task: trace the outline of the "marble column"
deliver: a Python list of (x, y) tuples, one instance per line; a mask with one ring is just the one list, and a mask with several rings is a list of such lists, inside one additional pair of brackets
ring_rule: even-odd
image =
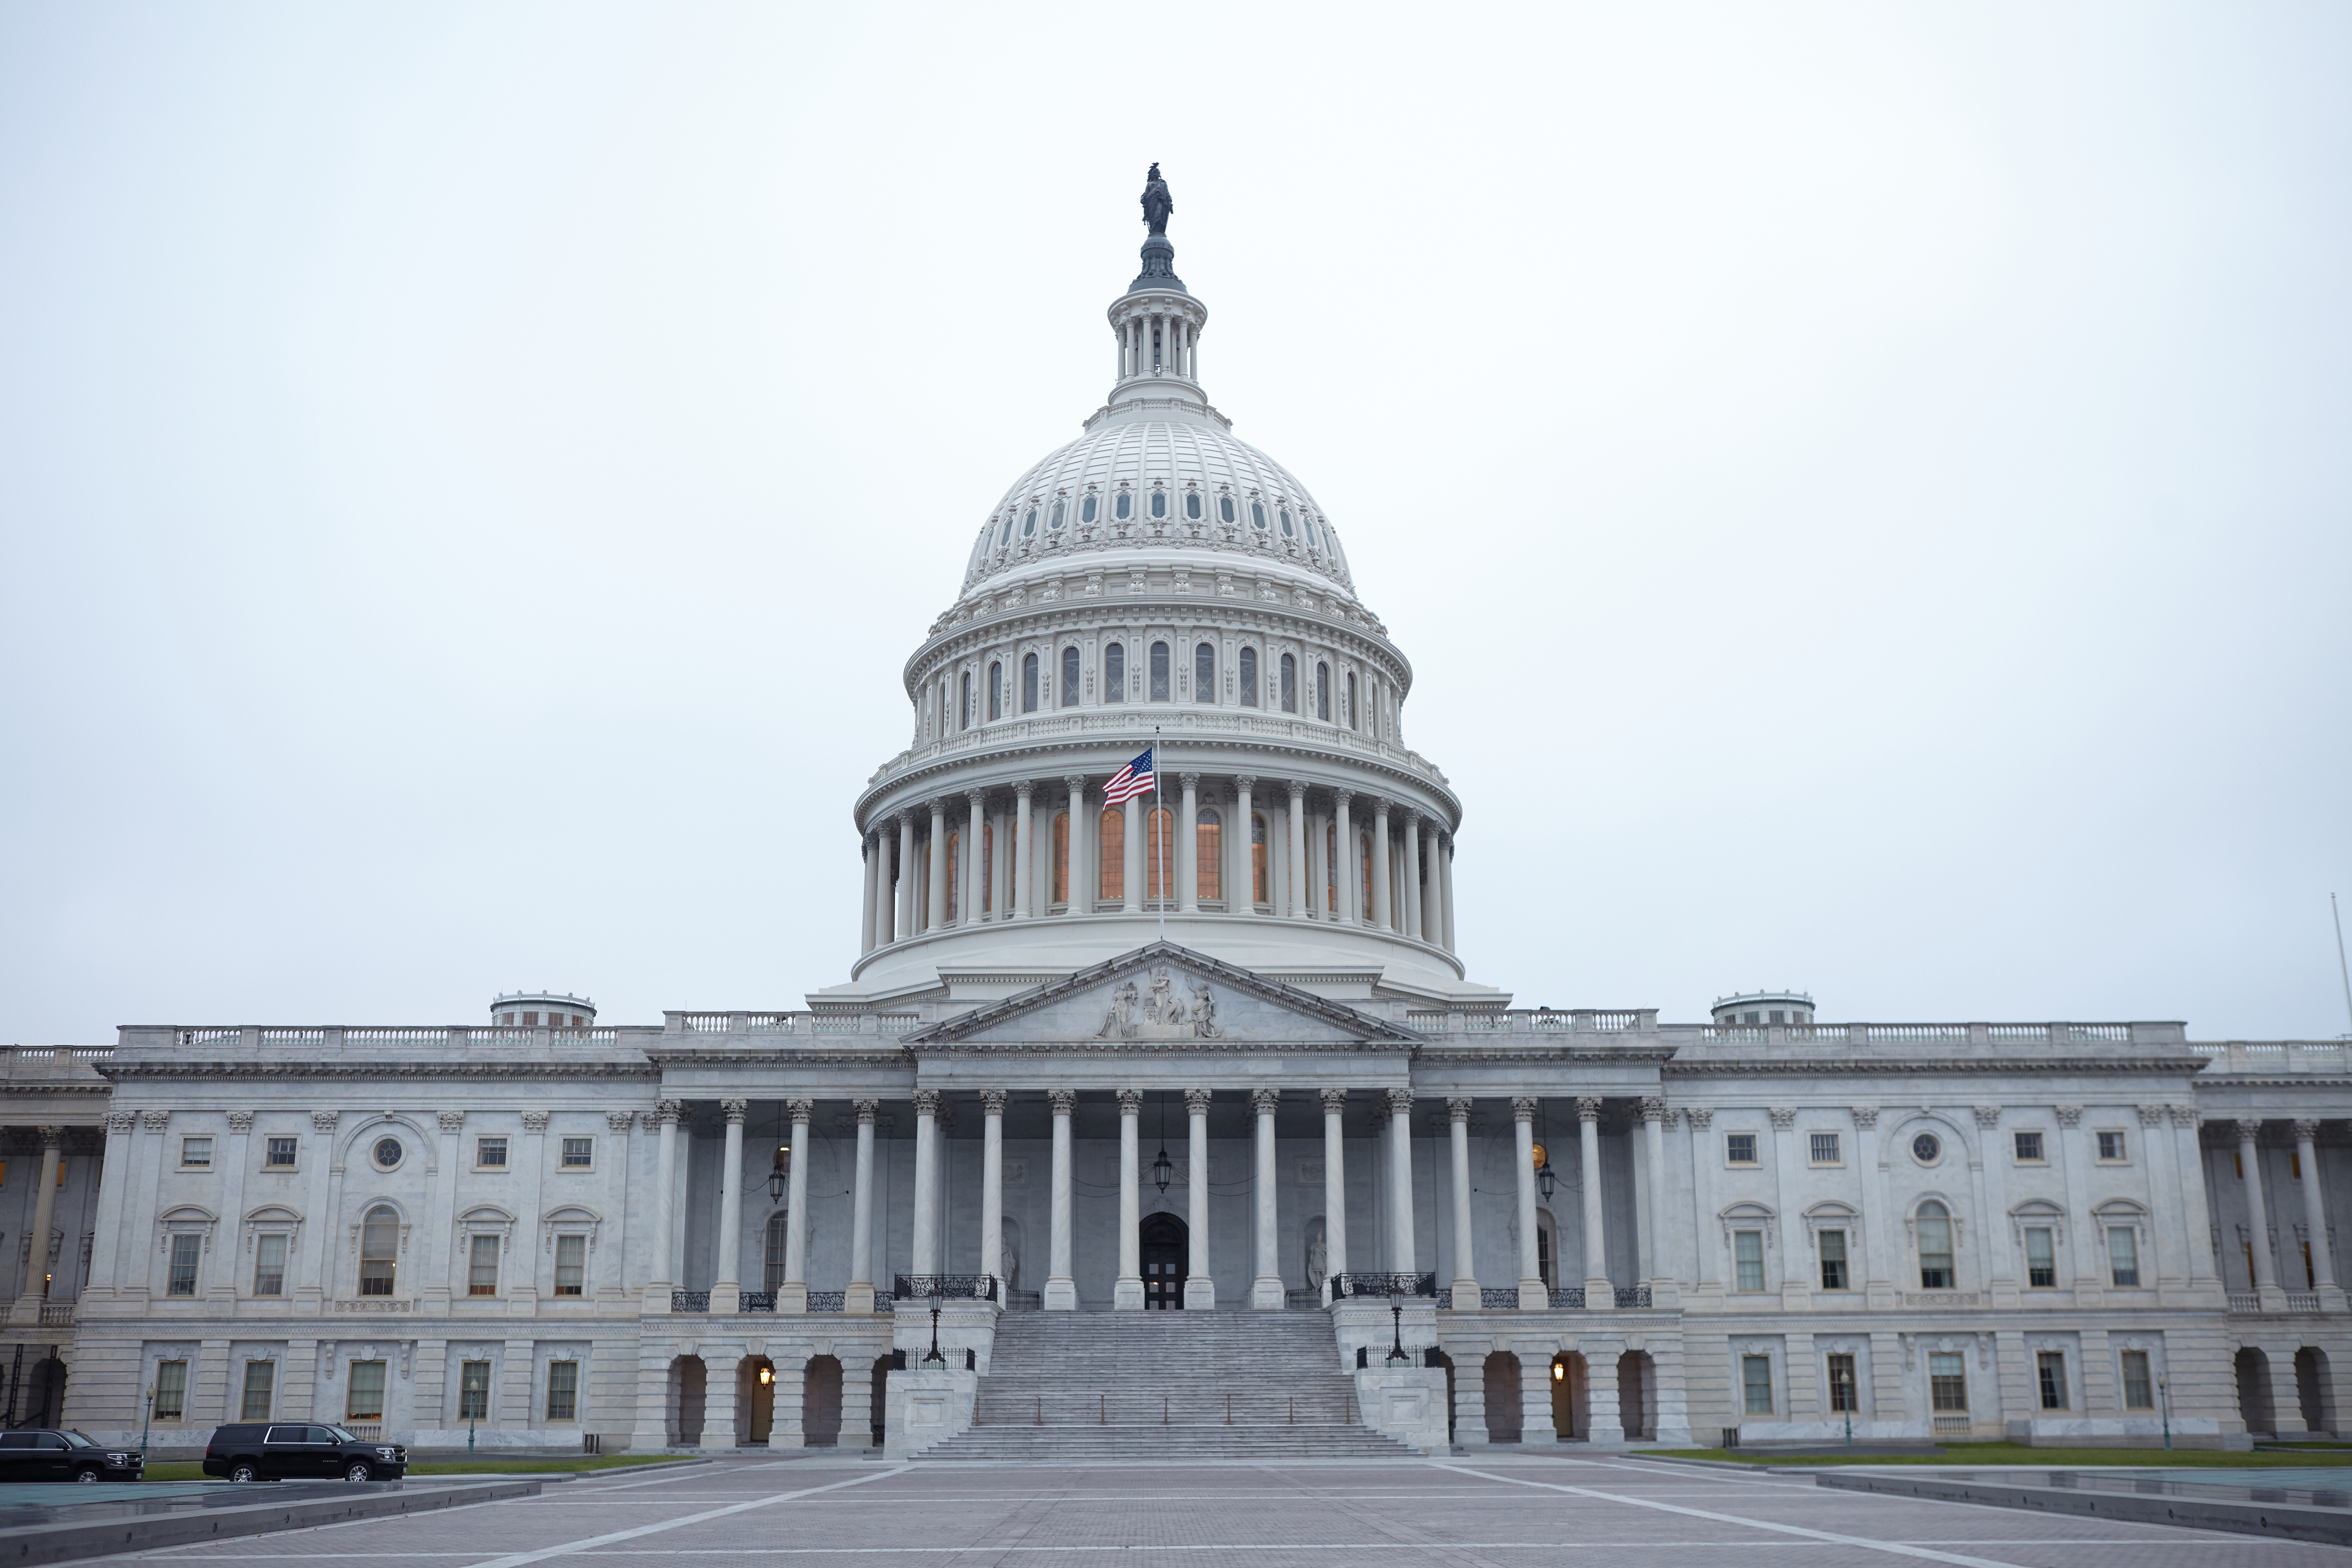
[(958, 858), (958, 886), (955, 907), (958, 925), (968, 926), (981, 923), (988, 867), (982, 847), (987, 842), (984, 791), (967, 791), (968, 826)]
[(1423, 890), (1420, 875), (1420, 813), (1408, 807), (1402, 814), (1402, 879), (1404, 885), (1399, 892), (1400, 923), (1405, 936), (1418, 939), (1422, 937)]
[(1094, 900), (1094, 886), (1091, 868), (1091, 826), (1087, 819), (1087, 788), (1084, 775), (1066, 775), (1067, 830), (1066, 850), (1066, 912), (1076, 914), (1091, 911)]
[(784, 1278), (777, 1295), (776, 1310), (779, 1313), (805, 1314), (807, 1310), (808, 1163), (812, 1156), (810, 1127), (814, 1112), (814, 1101), (805, 1098), (787, 1100), (790, 1137)]
[(1392, 906), (1391, 852), (1390, 802), (1384, 797), (1374, 797), (1374, 835), (1372, 850), (1373, 901), (1373, 923), (1376, 928), (1386, 930), (1392, 927)]
[(1222, 837), (1227, 848), (1227, 863), (1233, 873), (1225, 885), (1225, 901), (1228, 913), (1255, 916), (1255, 889), (1253, 816), (1251, 797), (1255, 780), (1254, 775), (1237, 775), (1234, 781), (1236, 795), (1236, 820)]
[(1181, 774), (1181, 802), (1174, 847), (1176, 904), (1181, 914), (1198, 913), (1198, 846), (1197, 826), (1198, 786), (1202, 774), (1189, 772)]
[(940, 931), (948, 925), (949, 902), (947, 869), (948, 804), (944, 797), (929, 801), (930, 832), (927, 859), (928, 906), (924, 924), (925, 931)]
[(1213, 1310), (1216, 1300), (1214, 1283), (1210, 1272), (1209, 1242), (1211, 1225), (1209, 1200), (1207, 1117), (1213, 1091), (1202, 1088), (1185, 1090), (1188, 1122), (1188, 1190), (1187, 1196), (1188, 1258), (1182, 1301), (1186, 1310)]
[(2322, 1310), (2344, 1310), (2343, 1292), (2334, 1277), (2320, 1167), (2315, 1146), (2318, 1121), (2300, 1118), (2293, 1125), (2301, 1172), (2305, 1226), (2310, 1251), (2311, 1288), (2323, 1295)]
[(1034, 781), (1022, 780), (1016, 783), (1016, 814), (1011, 873), (1013, 917), (1016, 919), (1031, 919), (1034, 876), (1034, 850), (1032, 824)]
[(919, 1277), (938, 1276), (937, 1215), (938, 1113), (941, 1103), (941, 1092), (935, 1089), (918, 1089), (912, 1096), (916, 1115), (913, 1184), (914, 1188), (910, 1244), (910, 1274)]
[(1043, 1294), (1043, 1307), (1048, 1310), (1075, 1310), (1076, 1306), (1072, 1264), (1072, 1122), (1076, 1091), (1066, 1089), (1048, 1089), (1052, 1131), (1049, 1273)]
[(870, 1315), (876, 1310), (872, 1265), (873, 1190), (876, 1122), (879, 1106), (874, 1099), (861, 1099), (853, 1102), (857, 1124), (853, 1195), (850, 1277), (845, 1298), (845, 1314)]
[(1252, 1090), (1255, 1140), (1255, 1276), (1252, 1284), (1251, 1305), (1255, 1310), (1282, 1310), (1286, 1297), (1278, 1262), (1277, 1160), (1275, 1120), (1281, 1091), (1263, 1088)]
[[(1642, 1099), (1640, 1108), (1648, 1176), (1648, 1203), (1651, 1241), (1649, 1278), (1661, 1282), (1676, 1275), (1667, 1261), (1667, 1240), (1673, 1234), (1665, 1172), (1664, 1132), (1675, 1116), (1660, 1097)], [(1663, 1305), (1654, 1294), (1654, 1305)]]
[(979, 1272), (1000, 1280), (999, 1305), (1005, 1304), (1001, 1284), (1003, 1274), (1002, 1241), (1003, 1221), (1003, 1117), (1007, 1096), (1003, 1089), (992, 1089), (981, 1091), (983, 1118), (981, 1229)]
[(1442, 942), (1447, 952), (1455, 952), (1454, 897), (1453, 868), (1454, 843), (1449, 834), (1444, 843), (1438, 864), (1441, 871), (1443, 923)]
[(877, 944), (877, 883), (875, 874), (875, 858), (880, 845), (880, 835), (875, 833), (866, 835), (862, 841), (863, 861), (860, 946), (861, 954), (871, 951)]
[(1412, 1162), (1410, 1110), (1412, 1097), (1409, 1088), (1392, 1088), (1387, 1091), (1390, 1144), (1389, 1172), (1390, 1183), (1390, 1273), (1417, 1274)]
[(896, 931), (898, 938), (908, 938), (917, 933), (914, 920), (915, 892), (918, 875), (915, 850), (915, 821), (912, 811), (898, 813), (898, 853), (897, 860), (897, 901)]
[(2177, 1163), (2182, 1177), (2181, 1195), (2189, 1250), (2190, 1288), (2212, 1293), (2218, 1302), (2222, 1287), (2205, 1169), (2199, 1131), (2201, 1119), (2194, 1104), (2170, 1107)]
[(1423, 863), (1426, 873), (1421, 888), (1422, 921), (1421, 931), (1423, 940), (1434, 945), (1444, 946), (1444, 918), (1442, 905), (1442, 879), (1439, 824), (1433, 817), (1423, 817), (1422, 824)]
[(1361, 923), (1360, 906), (1361, 895), (1356, 885), (1360, 869), (1350, 822), (1349, 805), (1352, 791), (1335, 789), (1334, 848), (1339, 861), (1333, 879), (1336, 885), (1339, 906), (1335, 918), (1344, 924), (1359, 927)]
[(748, 1111), (748, 1100), (730, 1098), (719, 1101), (725, 1125), (723, 1153), (719, 1173), (720, 1208), (716, 1276), (711, 1295), (710, 1310), (715, 1313), (732, 1313), (740, 1310), (743, 1129)]
[[(62, 1125), (44, 1125), (37, 1128), (42, 1152), (37, 1182), (26, 1277), (17, 1303), (9, 1315), (12, 1322), (38, 1324), (41, 1304), (49, 1297), (48, 1261), (55, 1223), (55, 1209), (58, 1171), (65, 1130)], [(66, 1249), (60, 1246), (59, 1267), (64, 1267)], [(235, 1223), (236, 1216), (224, 1216), (226, 1223)]]
[(1474, 1259), (1468, 1125), (1474, 1103), (1469, 1098), (1449, 1098), (1446, 1101), (1449, 1123), (1453, 1205), (1454, 1251), (1453, 1305), (1454, 1310), (1476, 1310), (1481, 1300)]
[(1289, 807), (1287, 825), (1287, 889), (1286, 911), (1290, 918), (1299, 920), (1311, 919), (1310, 902), (1307, 894), (1304, 798), (1308, 786), (1304, 781), (1288, 781)]
[[(2270, 1237), (2270, 1229), (2257, 1142), (2261, 1125), (2260, 1120), (2249, 1119), (2235, 1121), (2239, 1162), (2242, 1169), (2253, 1271), (2253, 1288), (2259, 1292), (2278, 1290)], [(2265, 1310), (2284, 1310), (2283, 1299), (2274, 1306), (2265, 1301)]]
[(1139, 1269), (1139, 1120), (1142, 1091), (1129, 1089), (1116, 1091), (1120, 1117), (1118, 1270), (1114, 1290), (1114, 1310), (1140, 1311), (1144, 1307), (1144, 1289)]
[(1325, 1169), (1325, 1226), (1326, 1251), (1325, 1278), (1313, 1282), (1326, 1306), (1331, 1300), (1331, 1277), (1348, 1272), (1343, 1115), (1347, 1095), (1345, 1089), (1326, 1089), (1318, 1091), (1324, 1116)]
[(1587, 1310), (1604, 1310), (1613, 1308), (1613, 1286), (1608, 1275), (1601, 1171), (1598, 1122), (1602, 1102), (1599, 1097), (1578, 1097), (1575, 1102), (1579, 1120), (1584, 1219), (1583, 1255)]
[(1549, 1306), (1548, 1287), (1540, 1273), (1533, 1126), (1540, 1102), (1532, 1097), (1514, 1097), (1511, 1101), (1516, 1154), (1519, 1308), (1523, 1310), (1541, 1310)]

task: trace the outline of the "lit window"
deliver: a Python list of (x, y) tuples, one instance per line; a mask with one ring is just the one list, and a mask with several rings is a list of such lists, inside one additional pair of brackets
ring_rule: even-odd
[(1237, 521), (1234, 500), (1230, 496), (1221, 496), (1219, 501), (1220, 518), (1224, 523), (1231, 524)]
[(1771, 1383), (1770, 1361), (1769, 1356), (1748, 1355), (1742, 1357), (1742, 1375), (1745, 1413), (1750, 1415), (1771, 1415), (1774, 1409)]
[(2038, 1353), (2036, 1359), (2040, 1402), (2040, 1407), (2045, 1410), (2063, 1410), (2068, 1407), (2063, 1352), (2042, 1352)]
[(478, 1297), (490, 1297), (498, 1294), (500, 1239), (497, 1235), (477, 1234), (469, 1237), (467, 1295)]
[(491, 1363), (488, 1361), (467, 1361), (461, 1363), (458, 1420), (488, 1420)]
[(182, 1167), (194, 1169), (209, 1169), (212, 1163), (212, 1139), (208, 1137), (189, 1137), (183, 1140)]
[(1154, 519), (1164, 518), (1167, 514), (1167, 494), (1164, 490), (1155, 489), (1150, 495), (1150, 514)]
[(2097, 1134), (2098, 1160), (2105, 1162), (2120, 1162), (2126, 1159), (2125, 1133), (2119, 1131), (2101, 1131)]
[(184, 1418), (188, 1364), (184, 1359), (157, 1363), (153, 1417), (158, 1420), (178, 1421)]
[(550, 1363), (547, 1401), (547, 1419), (553, 1421), (571, 1421), (575, 1419), (578, 1372), (577, 1361), (558, 1361)]
[(1214, 649), (1213, 644), (1202, 642), (1195, 646), (1193, 697), (1197, 702), (1213, 703), (1216, 698)]
[(1132, 497), (1131, 492), (1122, 489), (1116, 497), (1115, 514), (1117, 519), (1124, 521), (1131, 516)]
[(2040, 1163), (2044, 1160), (2043, 1135), (2041, 1131), (2018, 1131), (2013, 1134), (2015, 1159), (2020, 1163)]
[(1254, 904), (1262, 905), (1270, 903), (1268, 850), (1268, 832), (1266, 819), (1263, 814), (1253, 812), (1251, 816), (1250, 827), (1251, 859), (1251, 898)]
[(1055, 815), (1051, 828), (1051, 869), (1049, 900), (1054, 905), (1066, 905), (1069, 899), (1069, 815), (1066, 812)]
[(476, 1165), (484, 1168), (504, 1169), (508, 1163), (508, 1140), (504, 1137), (483, 1137), (478, 1139)]
[(352, 1362), (350, 1365), (347, 1388), (346, 1420), (361, 1422), (379, 1422), (383, 1419), (386, 1365), (383, 1360)]
[(1259, 706), (1258, 687), (1258, 653), (1254, 647), (1244, 647), (1239, 651), (1238, 661), (1240, 693), (1240, 705), (1254, 708)]
[(1964, 1354), (1958, 1352), (1931, 1352), (1929, 1358), (1929, 1376), (1932, 1410), (1936, 1413), (1966, 1413), (1969, 1408), (1967, 1393)]
[(253, 1294), (257, 1297), (275, 1297), (283, 1295), (289, 1238), (283, 1232), (258, 1235), (255, 1240), (256, 1257)]
[(1106, 702), (1122, 702), (1125, 697), (1126, 679), (1123, 644), (1115, 642), (1107, 646), (1104, 651), (1104, 678), (1103, 699)]
[(1021, 710), (1024, 714), (1037, 711), (1040, 694), (1040, 675), (1038, 656), (1033, 652), (1024, 656), (1023, 663), (1023, 683)]
[(359, 1294), (363, 1297), (390, 1297), (393, 1293), (399, 1226), (397, 1213), (388, 1205), (379, 1205), (368, 1211), (361, 1229)]
[(1214, 900), (1222, 898), (1222, 818), (1216, 808), (1202, 808), (1196, 814), (1196, 900)]
[(1282, 711), (1294, 713), (1298, 712), (1296, 663), (1293, 654), (1285, 653), (1280, 656), (1279, 668), (1279, 705)]
[(1766, 1289), (1763, 1250), (1763, 1233), (1756, 1230), (1740, 1230), (1734, 1233), (1735, 1257), (1737, 1274), (1736, 1289), (1745, 1292), (1760, 1292)]
[(561, 1163), (564, 1169), (585, 1169), (593, 1166), (593, 1141), (592, 1137), (566, 1137), (562, 1140)]
[(299, 1139), (291, 1137), (270, 1137), (267, 1142), (265, 1167), (291, 1169), (296, 1165)]
[(2033, 1289), (2054, 1289), (2057, 1283), (2054, 1256), (2054, 1232), (2049, 1227), (2028, 1227), (2024, 1232), (2028, 1270), (2028, 1287)]
[(1092, 524), (1098, 519), (1098, 499), (1090, 493), (1084, 498), (1081, 504), (1080, 520), (1082, 523)]
[(1202, 514), (1202, 499), (1198, 491), (1187, 491), (1185, 498), (1185, 513), (1188, 520), (1199, 521)]
[(1821, 1231), (1818, 1239), (1821, 1267), (1821, 1288), (1825, 1290), (1845, 1290), (1848, 1287), (1846, 1233), (1843, 1229)]
[(1832, 1354), (1827, 1357), (1828, 1382), (1831, 1400), (1830, 1408), (1832, 1414), (1859, 1412), (1856, 1357), (1852, 1353)]
[(203, 1237), (198, 1232), (179, 1232), (170, 1236), (169, 1266), (167, 1294), (173, 1297), (192, 1297), (195, 1295)]
[(1153, 642), (1150, 649), (1149, 700), (1157, 702), (1171, 701), (1171, 650), (1165, 642)]
[(239, 1420), (251, 1422), (267, 1421), (270, 1416), (274, 1393), (275, 1362), (263, 1360), (247, 1362), (239, 1413)]
[(1727, 1133), (1726, 1142), (1726, 1160), (1728, 1164), (1755, 1164), (1757, 1161), (1757, 1134), (1750, 1132)]
[(1817, 1132), (1810, 1134), (1810, 1162), (1817, 1165), (1834, 1165), (1841, 1163), (1840, 1136), (1837, 1132)]
[(583, 1295), (584, 1290), (584, 1264), (587, 1237), (583, 1235), (562, 1235), (556, 1237), (554, 1280), (554, 1294), (560, 1297)]
[(1081, 699), (1080, 656), (1078, 648), (1074, 646), (1064, 648), (1062, 656), (1060, 707), (1068, 708), (1078, 706)]
[(1124, 841), (1125, 814), (1118, 805), (1102, 808), (1099, 818), (1098, 838), (1097, 900), (1105, 901), (1124, 900)]
[(1916, 1214), (1916, 1230), (1922, 1289), (1947, 1289), (1952, 1288), (1954, 1266), (1951, 1224), (1947, 1208), (1938, 1201), (1929, 1200), (1920, 1205)]
[(2140, 1282), (2137, 1261), (2137, 1239), (2134, 1228), (2126, 1225), (2107, 1228), (2112, 1285), (2123, 1288), (2137, 1288)]
[(2145, 1351), (2126, 1351), (2121, 1353), (2125, 1406), (2128, 1409), (2153, 1409), (2156, 1404), (2149, 1354)]

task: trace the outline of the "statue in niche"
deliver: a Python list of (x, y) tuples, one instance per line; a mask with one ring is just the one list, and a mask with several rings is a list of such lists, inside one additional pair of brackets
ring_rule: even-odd
[(1134, 1016), (1138, 992), (1134, 983), (1124, 982), (1114, 991), (1097, 1037), (1107, 1039), (1128, 1037), (1134, 1033), (1135, 1024)]
[(1220, 1032), (1215, 1021), (1215, 1007), (1211, 987), (1204, 982), (1194, 984), (1191, 1019), (1194, 1037), (1217, 1038)]
[(1319, 1289), (1328, 1277), (1328, 1251), (1324, 1221), (1318, 1218), (1309, 1223), (1306, 1253), (1307, 1275), (1306, 1285), (1307, 1289)]
[(1148, 174), (1146, 186), (1139, 199), (1150, 235), (1164, 237), (1169, 217), (1172, 212), (1172, 201), (1167, 185), (1160, 174), (1159, 164), (1154, 161)]

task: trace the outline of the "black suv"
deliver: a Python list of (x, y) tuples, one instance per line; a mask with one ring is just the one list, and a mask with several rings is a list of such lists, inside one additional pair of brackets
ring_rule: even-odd
[(215, 1430), (202, 1464), (204, 1474), (240, 1482), (270, 1479), (337, 1478), (351, 1481), (399, 1479), (404, 1475), (408, 1456), (404, 1446), (362, 1440), (342, 1427), (322, 1424), (229, 1424)]
[(24, 1429), (0, 1432), (0, 1480), (26, 1481), (129, 1482), (142, 1479), (143, 1454), (135, 1450), (102, 1447), (77, 1430)]

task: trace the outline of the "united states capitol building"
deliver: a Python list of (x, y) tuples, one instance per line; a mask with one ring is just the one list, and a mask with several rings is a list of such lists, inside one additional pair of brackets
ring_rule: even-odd
[[(1034, 463), (960, 537), (961, 576), (905, 671), (911, 737), (850, 803), (863, 866), (850, 973), (795, 1010), (683, 1010), (624, 1023), (566, 994), (515, 994), (461, 1024), (181, 1023), (124, 1027), (113, 1043), (0, 1055), (0, 1259), (6, 1416), (185, 1450), (224, 1420), (332, 1421), (427, 1447), (883, 1447), (897, 1454), (1378, 1453), (1475, 1444), (1978, 1439), (2218, 1446), (2342, 1426), (2336, 1365), (2352, 1361), (2332, 1219), (2352, 1202), (2352, 1068), (2343, 1042), (2203, 1042), (2172, 1021), (1844, 1022), (1801, 993), (1732, 995), (1674, 1019), (1651, 1007), (1519, 1009), (1458, 948), (1454, 861), (1486, 839), (1438, 765), (1407, 743), (1412, 666), (1357, 587), (1341, 530), (1297, 476), (1234, 435), (1202, 377), (1208, 310), (1178, 277), (1155, 168), (1140, 274), (1108, 308), (1111, 386), (1076, 439)], [(1160, 793), (1107, 804), (1102, 785), (1158, 737)]]

